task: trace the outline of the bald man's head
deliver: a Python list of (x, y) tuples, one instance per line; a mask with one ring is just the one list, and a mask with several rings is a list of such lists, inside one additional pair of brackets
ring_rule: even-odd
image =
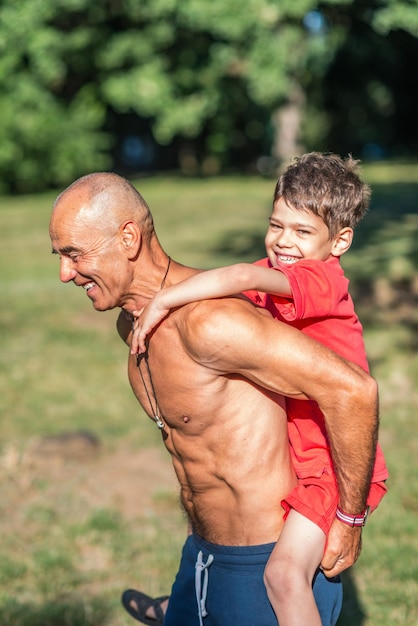
[(63, 191), (56, 199), (51, 221), (58, 216), (62, 217), (65, 211), (66, 217), (76, 221), (81, 219), (84, 224), (105, 230), (109, 233), (115, 232), (122, 223), (128, 220), (134, 221), (140, 226), (143, 238), (148, 241), (153, 229), (153, 219), (146, 201), (128, 180), (116, 174), (103, 172), (105, 173), (93, 173), (79, 178)]
[(159, 245), (154, 230), (152, 216), (144, 199), (127, 180), (117, 175), (108, 173), (97, 173), (88, 175), (77, 180), (59, 195), (55, 202), (50, 222), (50, 235), (53, 253), (60, 257), (60, 277), (63, 282), (72, 282), (84, 288), (97, 310), (105, 310), (123, 305), (131, 292), (136, 273), (144, 266), (137, 263), (140, 253), (143, 260), (147, 258), (149, 251)]

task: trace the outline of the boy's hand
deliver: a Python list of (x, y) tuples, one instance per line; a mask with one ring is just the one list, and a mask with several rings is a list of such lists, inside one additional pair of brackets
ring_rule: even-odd
[(138, 354), (143, 354), (146, 350), (146, 344), (145, 346), (146, 335), (143, 331), (141, 320), (141, 315), (144, 309), (133, 312), (134, 319), (133, 324), (133, 330), (131, 340), (131, 344), (130, 351), (132, 355)]
[(146, 350), (146, 338), (151, 331), (166, 317), (170, 310), (161, 303), (160, 293), (158, 293), (144, 308), (138, 311), (133, 311), (132, 313), (134, 317), (133, 331), (131, 343), (131, 354), (143, 354)]

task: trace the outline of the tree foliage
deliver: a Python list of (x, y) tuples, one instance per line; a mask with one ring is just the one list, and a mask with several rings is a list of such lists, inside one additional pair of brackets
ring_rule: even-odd
[(418, 0), (374, 0), (367, 2), (359, 0), (353, 2), (347, 15), (347, 31), (324, 81), (321, 100), (327, 112), (329, 124), (327, 136), (327, 145), (342, 152), (353, 152), (365, 158), (411, 156), (418, 154), (418, 125), (415, 111), (417, 102), (416, 91), (411, 86), (411, 70), (418, 60), (417, 34)]
[[(251, 140), (267, 152), (275, 131), (272, 125), (273, 115), (283, 105), (297, 101), (304, 107), (309, 124), (304, 127), (307, 144), (318, 145), (328, 133), (328, 122), (318, 90), (350, 32), (351, 14), (366, 4), (363, 17), (382, 39), (389, 31), (402, 29), (417, 37), (417, 0), (321, 0), (208, 0), (18, 0), (1, 0), (0, 13), (0, 190), (26, 191), (64, 184), (80, 174), (112, 166), (111, 156), (114, 142), (109, 121), (112, 116), (135, 115), (145, 120), (156, 142), (162, 146), (178, 141), (180, 154), (183, 147), (193, 145), (197, 156), (214, 156), (220, 165), (227, 165), (233, 152), (238, 153)], [(317, 20), (310, 25), (307, 16)]]
[(101, 131), (106, 110), (99, 97), (97, 87), (90, 79), (84, 83), (82, 75), (76, 89), (70, 89), (71, 74), (76, 76), (78, 68), (72, 57), (78, 54), (83, 58), (85, 46), (82, 33), (68, 32), (58, 26), (58, 17), (67, 11), (81, 9), (83, 2), (47, 0), (20, 0), (17, 4), (11, 0), (3, 0), (0, 16), (0, 146), (0, 189), (25, 191), (44, 188), (52, 184), (62, 184), (78, 173), (97, 166), (104, 167), (109, 163), (105, 151), (108, 146), (108, 140)]

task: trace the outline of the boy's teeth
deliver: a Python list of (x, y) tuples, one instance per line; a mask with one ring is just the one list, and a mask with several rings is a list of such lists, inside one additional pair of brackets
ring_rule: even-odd
[(279, 256), (278, 258), (280, 262), (289, 263), (294, 263), (298, 260), (294, 257), (283, 256)]

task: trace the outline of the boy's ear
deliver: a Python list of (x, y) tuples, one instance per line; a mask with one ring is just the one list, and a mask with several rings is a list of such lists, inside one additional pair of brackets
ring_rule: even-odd
[(353, 237), (353, 229), (349, 227), (344, 227), (346, 228), (341, 229), (335, 238), (332, 247), (331, 254), (334, 256), (339, 257), (347, 251), (350, 247), (352, 243)]
[(132, 221), (127, 221), (121, 226), (120, 231), (120, 236), (122, 245), (126, 252), (129, 259), (134, 259), (137, 255), (140, 249), (142, 240), (140, 230), (136, 222)]

